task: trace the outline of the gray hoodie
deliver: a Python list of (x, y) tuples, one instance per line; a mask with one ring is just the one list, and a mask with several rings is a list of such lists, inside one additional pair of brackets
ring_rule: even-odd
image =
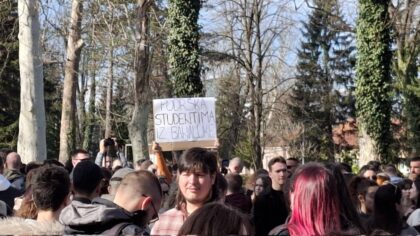
[(140, 216), (137, 214), (128, 212), (114, 203), (105, 199), (97, 198), (92, 201), (92, 204), (85, 203), (75, 200), (69, 205), (63, 209), (58, 220), (64, 225), (65, 225), (64, 234), (106, 234), (106, 232), (110, 230), (116, 225), (122, 223), (127, 223), (118, 234), (123, 235), (149, 235), (147, 226), (138, 220)]

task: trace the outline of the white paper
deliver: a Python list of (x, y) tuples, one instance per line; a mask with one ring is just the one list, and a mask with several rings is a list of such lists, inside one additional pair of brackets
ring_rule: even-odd
[(156, 142), (173, 142), (190, 141), (213, 140), (217, 138), (215, 103), (215, 98), (209, 98), (183, 98), (161, 99), (157, 99), (153, 100), (153, 112), (154, 118), (155, 138)]

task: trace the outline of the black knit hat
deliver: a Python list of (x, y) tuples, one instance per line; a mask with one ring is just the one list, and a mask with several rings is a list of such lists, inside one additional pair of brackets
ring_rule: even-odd
[(91, 161), (82, 161), (77, 164), (73, 171), (73, 185), (74, 191), (78, 193), (90, 195), (96, 188), (99, 184), (103, 178), (103, 175), (101, 170), (100, 167)]

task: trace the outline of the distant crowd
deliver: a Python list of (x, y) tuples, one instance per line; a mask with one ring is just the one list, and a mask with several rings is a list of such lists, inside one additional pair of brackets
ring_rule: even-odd
[(409, 159), (410, 171), (409, 176), (403, 176), (394, 165), (371, 161), (354, 174), (351, 167), (344, 163), (314, 162), (303, 164), (296, 158), (275, 157), (270, 160), (266, 169), (257, 170), (251, 175), (242, 175), (244, 165), (240, 158), (234, 158), (224, 165), (214, 151), (198, 147), (185, 150), (179, 158), (167, 159), (158, 144), (153, 145), (156, 161), (141, 160), (133, 164), (126, 159), (120, 141), (108, 138), (101, 141), (99, 151), (94, 158), (84, 149), (74, 150), (67, 166), (53, 159), (42, 162), (21, 163), (21, 155), (10, 150), (0, 149), (0, 234), (16, 234), (47, 235), (67, 234), (136, 235), (418, 235), (420, 231), (420, 156)]

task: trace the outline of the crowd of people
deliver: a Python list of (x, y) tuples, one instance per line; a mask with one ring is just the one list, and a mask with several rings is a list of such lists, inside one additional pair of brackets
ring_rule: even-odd
[(0, 150), (0, 233), (5, 234), (40, 234), (44, 235), (63, 234), (146, 235), (329, 235), (417, 235), (420, 229), (420, 156), (409, 159), (410, 174), (404, 177), (394, 165), (372, 161), (354, 174), (351, 167), (344, 163), (311, 162), (303, 165), (295, 158), (274, 157), (268, 162), (267, 169), (256, 170), (252, 175), (242, 175), (243, 163), (240, 158), (232, 158), (226, 166), (220, 162), (215, 152), (199, 147), (185, 150), (179, 158), (174, 158), (169, 165), (158, 144), (153, 145), (157, 161), (141, 160), (133, 165), (126, 159), (118, 141), (110, 139), (101, 140), (99, 152), (94, 159), (86, 150), (78, 149), (73, 151), (68, 165), (52, 160), (22, 164), (19, 154), (10, 150)]

